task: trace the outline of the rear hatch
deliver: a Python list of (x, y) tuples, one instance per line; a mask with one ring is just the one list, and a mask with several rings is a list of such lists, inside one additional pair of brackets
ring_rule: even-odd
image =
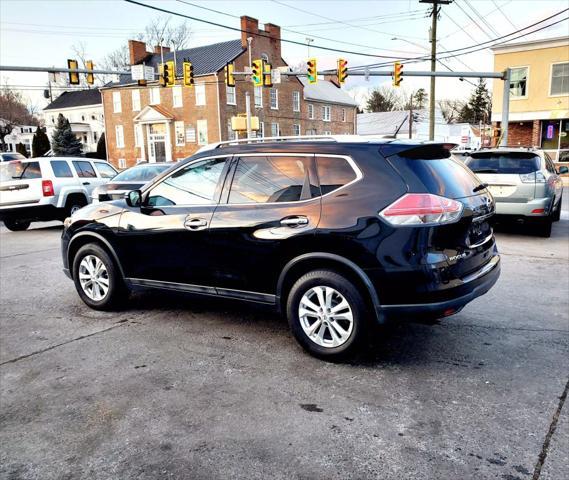
[(462, 214), (457, 222), (431, 226), (429, 233), (422, 238), (427, 242), (427, 252), (445, 253), (448, 279), (464, 277), (478, 270), (491, 260), (494, 243), (492, 230), (489, 220), (496, 210), (492, 196), (481, 181), (463, 163), (452, 158), (449, 152), (451, 145), (441, 145), (427, 144), (387, 157), (406, 182), (410, 193), (428, 193), (460, 202), (463, 206)]
[(42, 175), (39, 161), (11, 161), (0, 163), (0, 207), (14, 206), (28, 204), (38, 203), (43, 196), (42, 187)]
[(481, 180), (487, 184), (490, 191), (497, 201), (517, 203), (526, 203), (536, 197), (536, 185), (535, 176), (540, 167), (541, 161), (539, 156), (531, 152), (517, 152), (484, 151), (471, 154), (465, 163)]

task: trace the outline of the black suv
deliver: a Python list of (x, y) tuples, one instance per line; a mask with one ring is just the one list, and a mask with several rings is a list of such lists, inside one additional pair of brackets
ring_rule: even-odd
[(391, 140), (370, 140), (356, 136), (351, 138), (216, 144), (171, 167), (140, 190), (131, 191), (124, 199), (85, 207), (65, 221), (62, 243), (64, 268), (85, 304), (96, 309), (112, 309), (131, 289), (154, 288), (224, 297), (274, 305), (286, 314), (293, 333), (303, 347), (319, 357), (335, 357), (352, 352), (363, 337), (369, 321), (382, 322), (391, 315), (443, 317), (457, 312), (472, 300), (488, 291), (499, 278), (499, 257), (488, 218), (494, 214), (494, 200), (472, 171), (450, 157), (452, 145)]

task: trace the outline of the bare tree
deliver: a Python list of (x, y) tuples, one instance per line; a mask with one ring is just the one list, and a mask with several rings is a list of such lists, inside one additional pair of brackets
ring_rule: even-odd
[(437, 101), (437, 104), (440, 109), (445, 120), (449, 123), (456, 123), (460, 117), (461, 112), (464, 106), (465, 102), (460, 100), (452, 99), (443, 99)]
[(167, 46), (172, 48), (172, 50), (179, 50), (187, 47), (191, 36), (191, 31), (187, 22), (183, 22), (177, 25), (170, 24), (170, 18), (166, 17), (156, 17), (145, 27), (145, 31), (137, 36), (139, 40), (144, 42), (153, 47), (159, 45)]
[(5, 84), (0, 90), (0, 149), (5, 152), (6, 146), (4, 137), (12, 132), (13, 128), (17, 125), (38, 125), (37, 119), (32, 115), (28, 109), (21, 93), (12, 89)]
[[(128, 70), (129, 68), (130, 62), (128, 46), (125, 44), (109, 53), (102, 59), (101, 64), (102, 69), (109, 70)], [(108, 74), (99, 74), (96, 78), (100, 80), (104, 84), (116, 79), (116, 75)]]

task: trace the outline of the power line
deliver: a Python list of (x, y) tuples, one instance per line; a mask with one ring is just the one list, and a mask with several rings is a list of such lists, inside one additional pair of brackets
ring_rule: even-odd
[(496, 8), (494, 11), (497, 10), (501, 13), (504, 18), (508, 21), (513, 28), (517, 28), (517, 27), (511, 20), (508, 16), (507, 17), (501, 7), (497, 4), (496, 0), (492, 0)]
[(471, 17), (469, 13), (456, 1), (455, 4), (478, 28), (481, 32), (485, 34), (488, 38), (492, 38), (492, 36), (484, 29), (483, 29), (477, 21)]
[[(449, 34), (446, 35), (442, 38), (443, 40), (460, 32), (462, 32), (473, 23), (471, 22), (464, 26), (465, 27), (459, 26), (459, 29), (454, 31)], [(499, 8), (494, 8), (494, 9), (490, 11), (486, 14), (487, 16), (497, 11), (498, 9)], [(503, 7), (508, 4), (513, 0), (508, 0), (501, 6)], [(519, 27), (515, 26), (513, 27), (516, 29)]]
[(494, 29), (494, 28), (487, 19), (486, 16), (481, 15), (471, 2), (468, 0), (463, 0), (465, 3), (470, 9), (482, 22), (489, 30), (493, 35), (498, 36), (499, 36), (499, 32)]

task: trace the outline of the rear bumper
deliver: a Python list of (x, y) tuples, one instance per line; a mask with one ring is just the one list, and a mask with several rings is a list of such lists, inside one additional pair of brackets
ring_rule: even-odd
[(0, 208), (0, 220), (24, 220), (37, 221), (56, 220), (63, 219), (64, 214), (63, 209), (59, 209), (50, 204), (45, 204), (41, 205), (17, 207)]
[[(527, 202), (508, 202), (507, 199), (495, 199), (496, 205), (496, 215), (507, 215), (529, 217), (540, 217), (548, 215), (552, 202), (552, 197), (546, 197), (531, 200)], [(531, 213), (535, 210), (541, 210), (541, 209), (545, 210), (541, 213)]]

